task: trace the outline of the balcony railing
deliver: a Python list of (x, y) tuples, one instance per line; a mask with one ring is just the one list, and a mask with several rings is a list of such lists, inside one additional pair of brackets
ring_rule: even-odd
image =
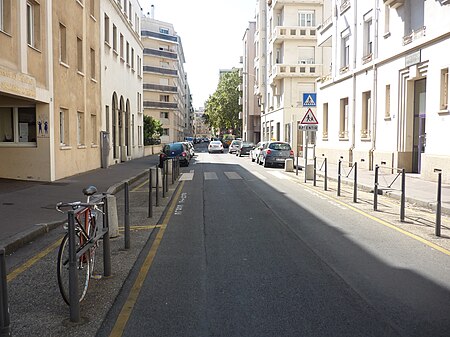
[(417, 30), (410, 32), (412, 33), (403, 37), (403, 45), (406, 45), (412, 42), (417, 39), (422, 37), (426, 35), (426, 27), (424, 26)]
[(144, 48), (143, 53), (145, 55), (150, 55), (163, 57), (173, 59), (177, 59), (177, 55), (176, 52), (170, 51), (157, 50), (157, 49)]
[(152, 72), (161, 74), (177, 76), (178, 74), (177, 70), (170, 69), (158, 67), (148, 66), (143, 66), (143, 71), (146, 72)]
[(332, 16), (331, 16), (324, 21), (318, 27), (317, 25), (317, 29), (321, 35), (322, 34), (328, 29), (328, 28), (332, 26), (333, 22), (332, 20)]
[(282, 8), (286, 5), (295, 5), (300, 3), (301, 4), (323, 4), (323, 0), (269, 0), (274, 9), (277, 10)]
[(340, 9), (340, 14), (343, 14), (349, 7), (350, 9), (350, 0), (345, 0), (341, 2)]
[(176, 109), (178, 108), (178, 104), (176, 103), (165, 102), (155, 101), (145, 101), (143, 102), (144, 108), (148, 108), (167, 109)]
[(305, 27), (291, 26), (293, 27), (285, 26), (276, 26), (273, 31), (272, 37), (274, 41), (278, 40), (282, 40), (305, 39), (316, 39), (316, 27)]
[(171, 92), (176, 93), (178, 90), (176, 86), (161, 85), (157, 84), (145, 83), (143, 85), (143, 89), (146, 90), (151, 90), (167, 92)]
[(144, 30), (142, 30), (141, 35), (143, 37), (152, 37), (156, 38), (170, 41), (174, 42), (178, 42), (178, 37), (176, 36), (172, 36), (155, 32)]
[(362, 64), (365, 64), (371, 61), (372, 61), (373, 55), (371, 52), (370, 54), (366, 55), (363, 57), (362, 58)]
[(288, 77), (320, 77), (321, 65), (319, 64), (294, 64), (290, 65), (284, 64), (275, 64), (272, 69), (271, 82), (276, 79)]

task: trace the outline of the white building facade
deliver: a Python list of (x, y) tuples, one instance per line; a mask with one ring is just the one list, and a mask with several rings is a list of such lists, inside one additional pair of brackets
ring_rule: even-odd
[[(100, 4), (101, 16), (101, 41), (102, 111), (101, 130), (106, 132), (109, 139), (109, 146), (107, 150), (107, 165), (118, 163), (143, 156), (144, 152), (143, 133), (143, 83), (142, 70), (143, 48), (141, 40), (141, 8), (138, 0), (102, 0)], [(102, 157), (104, 154), (105, 148), (102, 147)], [(101, 137), (105, 137), (103, 132)]]
[(259, 96), (259, 104), (263, 105), (261, 117), (261, 140), (277, 140), (289, 142), (294, 150), (302, 157), (305, 134), (298, 130), (298, 125), (307, 111), (303, 107), (303, 93), (314, 93), (316, 89), (316, 79), (322, 75), (322, 62), (323, 54), (322, 49), (317, 46), (316, 22), (322, 22), (322, 1), (316, 0), (306, 1), (302, 0), (294, 1), (271, 0), (257, 2), (255, 42), (255, 71), (257, 82), (255, 86), (255, 95)]
[(328, 64), (329, 72), (318, 81), (318, 106), (317, 113), (320, 124), (316, 142), (316, 156), (325, 156), (335, 163), (341, 157), (350, 163), (357, 162), (364, 168), (373, 169), (377, 165), (419, 174), (422, 179), (436, 180), (436, 170), (443, 170), (443, 181), (450, 182), (450, 150), (448, 146), (450, 118), (448, 104), (448, 73), (450, 62), (447, 53), (450, 49), (450, 22), (447, 18), (450, 14), (450, 4), (446, 1), (401, 0), (347, 1), (327, 0), (323, 5), (324, 19), (318, 29), (318, 44), (325, 49), (331, 50), (332, 57)]

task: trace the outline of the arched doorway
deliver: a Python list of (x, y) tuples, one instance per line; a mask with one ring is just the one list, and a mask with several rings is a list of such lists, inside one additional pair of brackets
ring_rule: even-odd
[(117, 147), (117, 123), (118, 107), (118, 103), (117, 94), (113, 92), (112, 101), (112, 110), (111, 112), (112, 116), (111, 120), (112, 124), (111, 135), (110, 134), (112, 149), (113, 147), (113, 158), (116, 159), (118, 158)]
[(131, 155), (131, 151), (130, 132), (130, 103), (128, 99), (127, 99), (126, 103), (125, 120), (125, 143), (127, 156), (130, 157)]

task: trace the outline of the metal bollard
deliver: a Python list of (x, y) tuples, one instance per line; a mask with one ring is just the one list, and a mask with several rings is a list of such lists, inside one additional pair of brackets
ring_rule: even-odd
[(175, 159), (172, 159), (171, 163), (172, 167), (172, 185), (174, 184), (175, 180)]
[(156, 184), (155, 198), (156, 200), (155, 205), (158, 206), (159, 206), (159, 173), (160, 169), (159, 166), (155, 166), (156, 177), (155, 181), (156, 179), (155, 186)]
[(80, 322), (80, 307), (79, 303), (78, 280), (77, 264), (76, 249), (76, 239), (75, 226), (74, 211), (70, 210), (68, 214), (69, 254), (69, 294), (70, 316), (70, 322)]
[(353, 202), (356, 203), (357, 203), (357, 162), (355, 162), (354, 165), (354, 185)]
[(149, 170), (149, 186), (148, 203), (148, 218), (152, 218), (153, 214), (152, 196), (152, 192), (153, 176), (151, 168)]
[(313, 164), (313, 169), (314, 173), (313, 178), (313, 186), (316, 186), (317, 181), (316, 177), (317, 169), (317, 159), (314, 155)]
[(342, 163), (341, 159), (339, 159), (338, 166), (338, 175), (337, 179), (338, 177), (337, 188), (337, 196), (339, 196), (341, 195), (340, 191), (341, 193), (341, 169)]
[(406, 178), (405, 174), (405, 170), (403, 167), (402, 172), (401, 191), (401, 196), (400, 215), (400, 220), (403, 222), (405, 218), (405, 184)]
[(375, 173), (374, 190), (374, 195), (373, 210), (376, 211), (377, 211), (377, 207), (378, 193), (378, 187), (379, 181), (378, 183), (379, 168), (378, 164), (376, 164), (375, 169)]
[(125, 194), (125, 222), (124, 227), (125, 245), (125, 249), (129, 249), (130, 247), (130, 227), (129, 208), (129, 183), (128, 180), (125, 184), (124, 192)]
[(112, 275), (111, 268), (111, 259), (110, 248), (109, 225), (108, 204), (106, 194), (104, 194), (103, 201), (104, 201), (103, 208), (103, 228), (105, 232), (103, 236), (103, 253), (104, 273), (104, 277), (108, 277)]
[(165, 198), (166, 194), (165, 182), (166, 180), (166, 170), (167, 160), (164, 160), (162, 170), (162, 197)]
[(7, 337), (11, 336), (10, 323), (9, 307), (8, 303), (7, 284), (7, 278), (6, 263), (5, 250), (3, 247), (0, 251), (0, 337)]
[(324, 161), (325, 172), (324, 179), (324, 190), (327, 191), (327, 158), (325, 158)]
[(296, 162), (296, 176), (298, 176), (298, 163), (299, 156), (298, 152), (300, 151), (297, 151)]
[(442, 199), (441, 201), (442, 179), (442, 174), (440, 171), (438, 174), (438, 181), (437, 198), (436, 217), (435, 235), (440, 237), (441, 235), (441, 207)]
[(168, 173), (169, 164), (167, 161), (165, 169), (166, 170), (165, 175), (166, 179), (165, 177), (165, 192), (168, 193), (169, 189)]

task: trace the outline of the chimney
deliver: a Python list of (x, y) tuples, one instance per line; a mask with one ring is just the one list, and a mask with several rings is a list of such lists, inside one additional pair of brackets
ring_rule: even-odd
[(151, 6), (150, 14), (150, 18), (153, 19), (154, 19), (154, 16), (155, 12), (154, 14), (155, 10), (153, 3)]

